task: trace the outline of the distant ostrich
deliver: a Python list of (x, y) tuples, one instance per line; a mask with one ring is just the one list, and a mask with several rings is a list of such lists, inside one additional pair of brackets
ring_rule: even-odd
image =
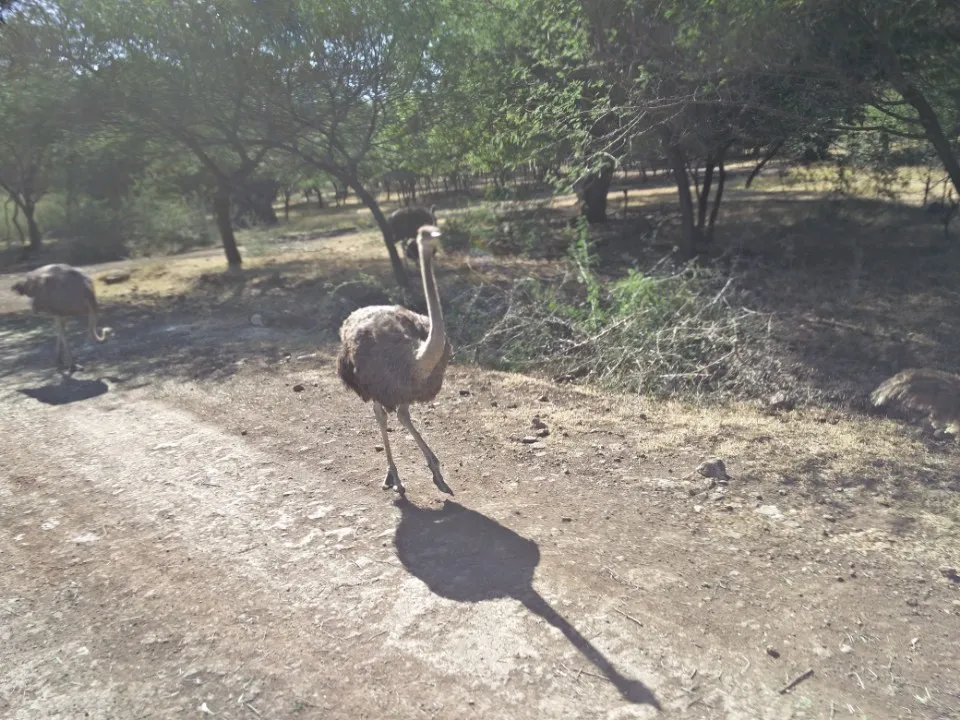
[(381, 433), (388, 466), (382, 489), (394, 488), (401, 496), (405, 491), (392, 456), (387, 429), (387, 413), (395, 410), (399, 421), (410, 433), (422, 452), (432, 473), (435, 485), (444, 493), (454, 494), (442, 476), (438, 459), (414, 426), (409, 413), (409, 405), (414, 402), (428, 402), (436, 397), (442, 386), (444, 372), (453, 351), (446, 338), (440, 300), (434, 275), (433, 262), (440, 230), (436, 226), (428, 225), (420, 228), (417, 238), (424, 291), (428, 310), (428, 318), (401, 306), (368, 306), (354, 311), (344, 322), (340, 330), (341, 344), (337, 367), (338, 374), (344, 384), (355, 391), (364, 402), (371, 400)]
[(98, 308), (91, 277), (67, 264), (50, 264), (31, 271), (23, 279), (12, 286), (13, 291), (32, 299), (32, 309), (36, 312), (53, 315), (57, 334), (55, 351), (58, 368), (64, 368), (63, 359), (71, 372), (76, 369), (68, 344), (65, 329), (65, 320), (69, 317), (88, 317), (88, 327), (90, 335), (97, 343), (104, 343), (113, 332), (108, 326), (97, 331)]
[(886, 407), (892, 404), (896, 404), (911, 410), (928, 413), (932, 425), (938, 430), (947, 429), (956, 434), (960, 431), (960, 376), (935, 370), (925, 369), (907, 369), (884, 381), (871, 395), (871, 400), (876, 407)]
[(398, 209), (391, 214), (388, 219), (394, 242), (409, 241), (404, 243), (406, 257), (411, 260), (417, 260), (418, 254), (416, 240), (419, 229), (424, 226), (436, 226), (436, 205), (432, 205), (429, 209), (419, 206), (410, 206)]

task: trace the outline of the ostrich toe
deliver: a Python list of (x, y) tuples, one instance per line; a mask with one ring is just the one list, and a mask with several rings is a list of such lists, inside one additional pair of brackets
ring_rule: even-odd
[(438, 467), (434, 466), (431, 469), (434, 483), (439, 490), (452, 496), (455, 495), (453, 491), (445, 481)]
[(382, 485), (383, 490), (395, 489), (395, 491), (401, 495), (405, 495), (405, 489), (399, 477), (399, 475), (396, 469), (391, 467), (388, 470)]

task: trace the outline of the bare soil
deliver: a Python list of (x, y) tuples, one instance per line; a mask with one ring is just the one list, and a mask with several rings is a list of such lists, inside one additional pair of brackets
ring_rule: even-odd
[[(143, 265), (128, 284), (103, 287), (105, 321), (117, 330), (116, 338), (98, 347), (73, 341), (84, 370), (65, 383), (53, 371), (49, 322), (31, 317), (0, 277), (0, 379), (0, 716), (12, 718), (649, 718), (948, 718), (960, 716), (960, 580), (951, 570), (960, 567), (960, 447), (891, 420), (812, 409), (770, 415), (748, 405), (704, 409), (562, 387), (525, 377), (453, 365), (439, 398), (414, 413), (457, 495), (452, 500), (436, 492), (416, 444), (398, 426), (391, 437), (408, 493), (405, 503), (379, 489), (385, 463), (372, 410), (340, 386), (333, 368), (337, 305), (307, 306), (286, 288), (261, 286), (248, 306), (228, 284), (201, 298), (172, 264), (162, 273)], [(342, 258), (357, 246), (324, 245), (328, 283), (351, 270)], [(701, 460), (723, 457), (731, 480), (714, 484), (694, 471)], [(251, 325), (250, 308), (271, 293), (281, 302)], [(550, 434), (530, 441), (535, 416)]]

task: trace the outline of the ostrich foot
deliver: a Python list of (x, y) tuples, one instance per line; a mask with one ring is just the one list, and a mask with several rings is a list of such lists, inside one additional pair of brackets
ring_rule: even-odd
[(382, 485), (382, 489), (385, 490), (393, 489), (402, 496), (405, 495), (405, 489), (395, 468), (388, 468), (387, 473)]
[(441, 473), (438, 465), (431, 464), (431, 470), (434, 483), (439, 490), (452, 496), (455, 495), (453, 491), (445, 481)]

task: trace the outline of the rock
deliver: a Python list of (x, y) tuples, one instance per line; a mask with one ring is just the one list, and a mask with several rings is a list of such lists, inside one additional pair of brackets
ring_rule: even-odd
[(568, 516), (564, 516), (560, 518), (562, 522), (567, 523), (572, 522), (572, 517)]
[(99, 276), (99, 280), (106, 284), (117, 284), (129, 280), (131, 276), (131, 272), (127, 270), (115, 269), (107, 272)]
[(258, 313), (254, 313), (250, 318), (250, 324), (259, 327), (263, 327), (263, 321), (262, 316)]
[(724, 461), (718, 458), (711, 458), (701, 463), (697, 468), (697, 472), (701, 475), (708, 478), (724, 481), (731, 480), (726, 471)]
[(795, 408), (795, 400), (784, 392), (777, 392), (768, 399), (767, 406), (768, 411), (773, 412), (789, 411)]
[(538, 438), (535, 436), (524, 436), (520, 441), (521, 443), (526, 444), (532, 444), (538, 442)]
[(375, 452), (383, 452), (384, 450), (384, 446), (380, 445), (375, 445), (374, 448)]
[(302, 392), (306, 389), (305, 388), (303, 384), (298, 383), (293, 386), (293, 391), (297, 393)]
[(853, 652), (853, 647), (847, 644), (843, 644), (839, 646), (839, 651), (844, 654), (848, 654)]
[(547, 425), (541, 420), (539, 416), (534, 416), (531, 422), (532, 427), (537, 430), (546, 429)]
[(545, 427), (540, 429), (536, 432), (537, 436), (541, 438), (547, 437), (550, 433), (549, 429)]
[(459, 392), (460, 396), (465, 397), (472, 395), (471, 390), (467, 389), (460, 389)]
[(775, 520), (779, 520), (783, 519), (783, 514), (776, 505), (762, 505), (756, 508), (756, 512)]
[(538, 400), (541, 402), (548, 402), (549, 398), (547, 394), (543, 394), (539, 396)]
[(780, 659), (780, 652), (775, 648), (769, 645), (766, 649), (766, 654), (775, 659)]
[(951, 566), (943, 566), (939, 568), (940, 574), (947, 579), (953, 582), (960, 582), (960, 574), (956, 568)]

